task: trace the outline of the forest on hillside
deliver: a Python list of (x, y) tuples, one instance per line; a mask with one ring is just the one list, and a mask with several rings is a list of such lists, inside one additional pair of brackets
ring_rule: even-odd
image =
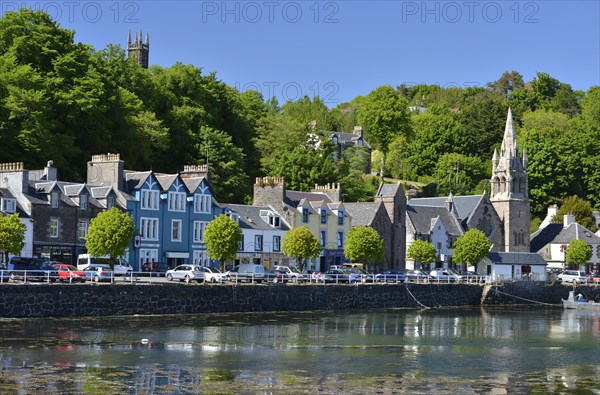
[[(351, 131), (355, 125), (363, 125), (367, 141), (374, 147), (373, 168), (390, 178), (423, 183), (423, 194), (436, 195), (480, 193), (489, 187), (492, 153), (502, 140), (508, 107), (513, 108), (519, 147), (527, 152), (532, 216), (543, 217), (548, 203), (561, 203), (566, 197), (576, 195), (600, 209), (600, 86), (581, 92), (541, 71), (529, 82), (516, 71), (508, 71), (487, 86), (465, 88), (428, 85), (374, 87), (373, 91), (329, 110), (320, 98), (302, 98), (294, 102), (280, 103), (274, 98), (267, 101), (256, 91), (241, 92), (219, 80), (215, 73), (205, 74), (199, 66), (177, 63), (170, 67), (151, 66), (147, 70), (127, 60), (125, 50), (112, 44), (99, 51), (88, 45), (74, 42), (74, 32), (63, 28), (41, 11), (24, 10), (6, 13), (0, 20), (0, 162), (23, 161), (27, 168), (36, 169), (53, 160), (62, 180), (85, 180), (85, 165), (94, 153), (120, 153), (128, 169), (176, 173), (185, 165), (209, 162), (213, 188), (218, 201), (244, 203), (250, 199), (254, 177), (265, 175), (284, 176), (290, 189), (308, 190), (317, 183), (341, 182), (347, 201), (362, 201), (371, 199), (381, 179), (365, 172), (369, 161), (362, 149), (347, 150), (341, 160), (333, 160), (333, 146), (324, 131)], [(410, 107), (422, 108), (426, 111), (410, 111)]]

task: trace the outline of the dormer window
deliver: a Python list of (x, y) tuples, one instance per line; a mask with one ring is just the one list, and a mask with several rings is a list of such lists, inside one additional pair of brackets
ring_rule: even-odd
[(212, 196), (208, 195), (196, 194), (194, 198), (195, 203), (194, 210), (197, 213), (210, 213), (212, 209)]
[(273, 227), (279, 228), (280, 226), (280, 217), (278, 216), (270, 215), (269, 218), (269, 225)]
[(338, 144), (338, 140), (337, 136), (334, 136), (332, 140), (333, 140), (333, 144), (336, 145)]
[(186, 194), (183, 192), (168, 192), (168, 207), (169, 211), (184, 212), (185, 208)]
[(322, 224), (326, 224), (327, 222), (327, 210), (322, 208), (320, 211), (321, 222)]
[(5, 213), (12, 214), (16, 212), (16, 199), (12, 198), (2, 198), (1, 201), (1, 209), (3, 213)]
[(51, 195), (51, 207), (54, 208), (58, 208), (59, 206), (59, 196), (58, 192), (52, 192)]
[(302, 222), (304, 223), (308, 223), (309, 221), (309, 209), (305, 207), (303, 208), (302, 209)]
[(141, 208), (151, 210), (159, 210), (159, 191), (153, 190), (141, 190)]
[(225, 215), (226, 215), (230, 218), (234, 220), (238, 223), (239, 223), (239, 214), (232, 212), (226, 212)]
[(115, 197), (113, 196), (109, 196), (107, 199), (107, 209), (111, 209), (115, 204)]
[(80, 209), (83, 211), (87, 210), (88, 202), (88, 195), (83, 194), (81, 195), (80, 196)]
[(338, 225), (344, 225), (344, 212), (340, 210), (339, 212), (338, 210)]

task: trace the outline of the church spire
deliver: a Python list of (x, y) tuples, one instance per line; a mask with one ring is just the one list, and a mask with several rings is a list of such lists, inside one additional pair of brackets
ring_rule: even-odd
[(501, 148), (501, 157), (512, 157), (517, 155), (516, 148), (517, 150), (516, 136), (511, 108), (509, 106), (504, 135)]

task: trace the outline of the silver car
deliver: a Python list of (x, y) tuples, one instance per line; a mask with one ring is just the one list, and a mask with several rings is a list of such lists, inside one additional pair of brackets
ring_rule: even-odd
[(101, 264), (93, 264), (88, 266), (82, 270), (86, 277), (89, 281), (98, 282), (108, 282), (113, 281), (114, 277), (114, 273), (110, 266)]
[(176, 280), (188, 282), (195, 281), (199, 283), (205, 281), (205, 274), (199, 266), (189, 265), (180, 265), (172, 269), (168, 270), (166, 273), (166, 277), (168, 281)]
[(459, 282), (463, 280), (463, 277), (453, 270), (451, 269), (438, 269), (430, 271), (431, 281), (446, 282), (454, 283), (455, 282)]

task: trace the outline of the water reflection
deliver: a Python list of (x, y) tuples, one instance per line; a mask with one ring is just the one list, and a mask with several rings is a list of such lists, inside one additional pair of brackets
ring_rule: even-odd
[(164, 317), (142, 317), (87, 319), (60, 319), (2, 320), (0, 343), (0, 393), (30, 392), (39, 385), (48, 387), (50, 393), (149, 393), (195, 393), (220, 391), (231, 392), (277, 391), (286, 388), (312, 392), (363, 392), (368, 389), (439, 388), (450, 390), (457, 384), (474, 391), (502, 388), (543, 388), (544, 392), (559, 388), (600, 389), (598, 384), (600, 359), (600, 317), (573, 311), (551, 310), (471, 310), (384, 311), (361, 313), (300, 313), (234, 314)]

